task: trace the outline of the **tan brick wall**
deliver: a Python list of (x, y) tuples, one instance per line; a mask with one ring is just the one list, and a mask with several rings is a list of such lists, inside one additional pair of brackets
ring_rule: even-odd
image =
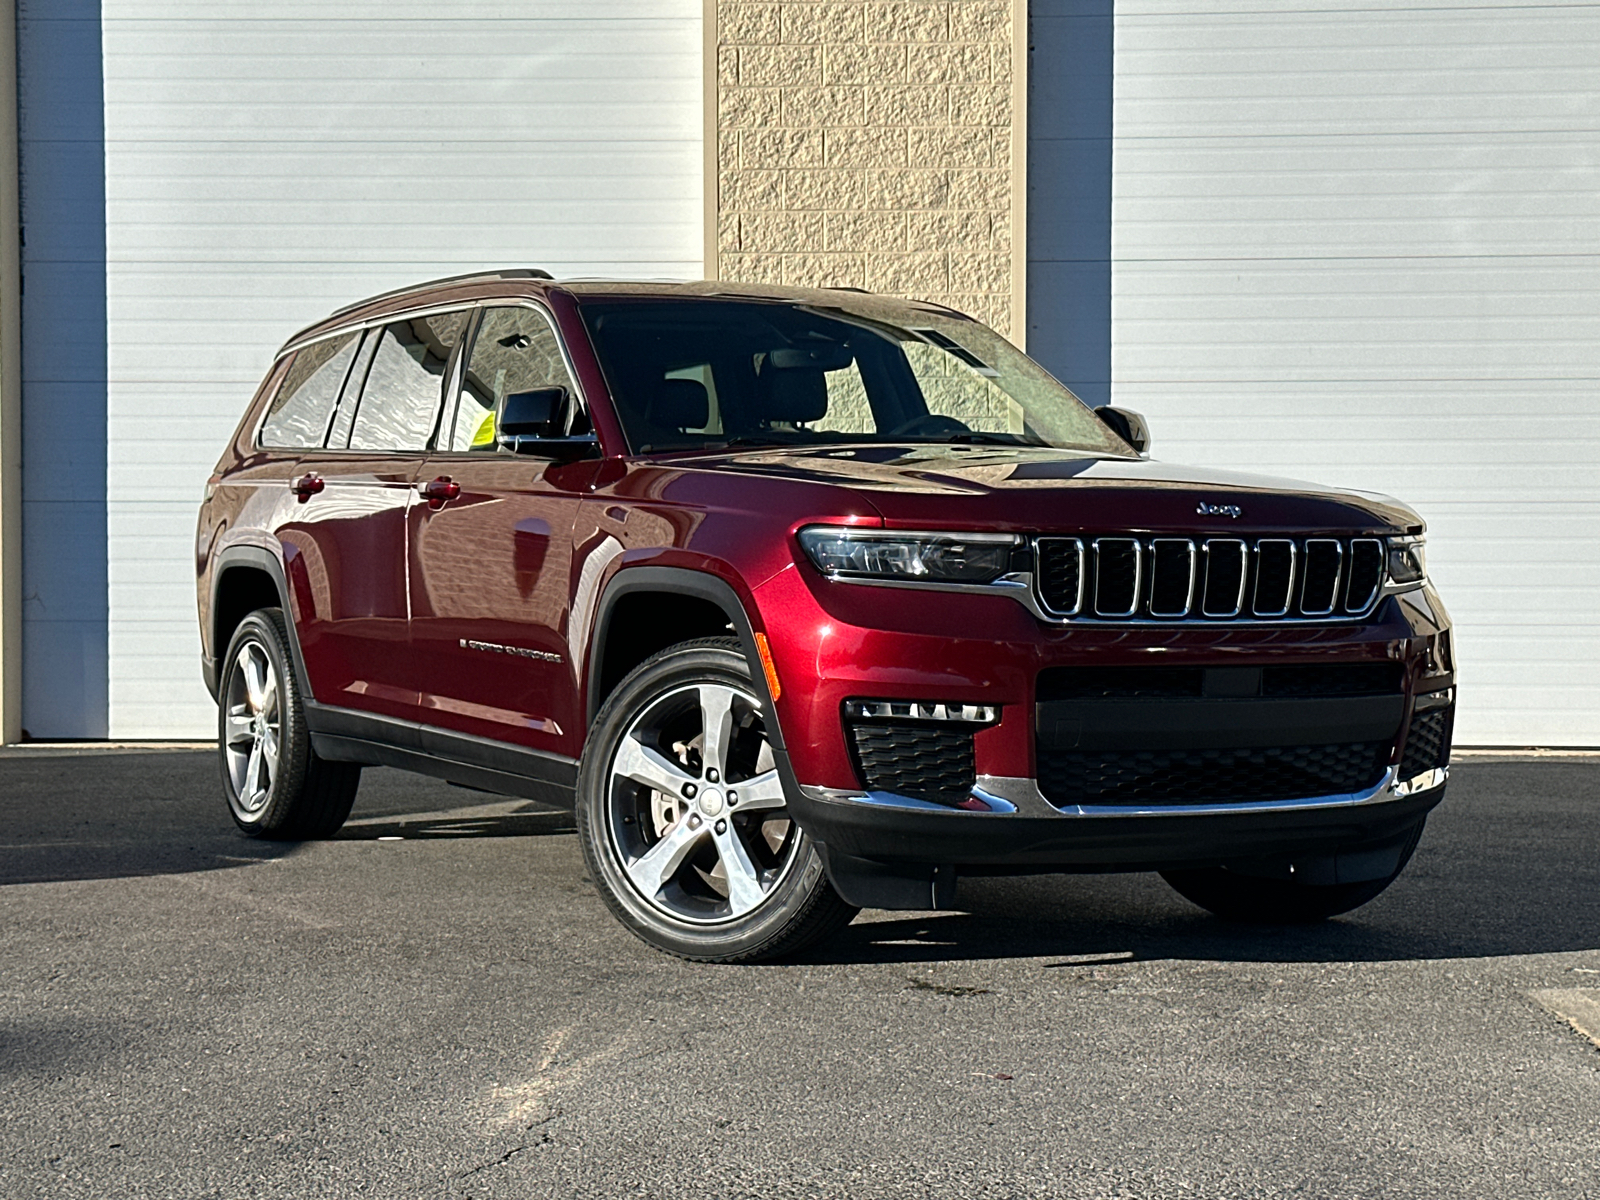
[(715, 173), (707, 176), (715, 224), (708, 225), (708, 272), (731, 281), (850, 286), (947, 303), (1009, 332), (1020, 307), (1021, 272), (1013, 264), (1013, 223), (1020, 210), (1020, 172), (1013, 171), (1020, 90), (1013, 87), (1014, 0), (848, 0), (836, 3), (707, 0), (708, 50), (715, 48), (715, 81), (708, 85), (708, 135), (714, 133)]

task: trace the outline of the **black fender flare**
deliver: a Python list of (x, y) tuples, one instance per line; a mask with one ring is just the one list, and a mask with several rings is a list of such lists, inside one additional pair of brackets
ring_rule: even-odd
[(740, 641), (765, 712), (770, 716), (766, 729), (774, 750), (787, 765), (780, 723), (747, 610), (730, 583), (708, 572), (688, 568), (642, 565), (620, 569), (608, 583), (595, 610), (586, 665), (586, 727), (592, 727), (599, 705), (597, 687), (613, 610), (620, 599), (632, 593), (651, 591), (683, 594), (713, 603), (726, 614)]
[(208, 617), (212, 624), (212, 641), (217, 657), (204, 665), (208, 689), (216, 699), (219, 673), (218, 666), (227, 647), (216, 644), (218, 601), (223, 578), (229, 570), (242, 567), (261, 570), (271, 578), (276, 588), (289, 632), (290, 650), (301, 696), (307, 701), (313, 701), (309, 677), (299, 642), (295, 616), (291, 602), (292, 597), (283, 563), (280, 557), (265, 547), (243, 544), (226, 547), (219, 552), (213, 563)]

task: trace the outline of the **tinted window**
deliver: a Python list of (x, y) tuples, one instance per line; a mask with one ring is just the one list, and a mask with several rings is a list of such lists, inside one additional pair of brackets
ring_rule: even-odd
[(382, 329), (373, 329), (366, 332), (358, 349), (325, 445), (331, 448), (345, 448), (348, 443), (362, 385), (370, 367), (374, 352), (380, 342)]
[(316, 342), (296, 352), (262, 427), (260, 445), (277, 448), (304, 448), (321, 447), (335, 403), (355, 353), (357, 335), (351, 334)]
[(486, 310), (471, 350), (454, 419), (450, 449), (458, 451), (496, 451), (494, 415), (507, 394), (558, 386), (575, 391), (553, 328), (539, 311), (525, 307), (500, 307)]
[(350, 449), (415, 451), (426, 449), (435, 424), (442, 395), (442, 383), (453, 349), (459, 343), (468, 315), (464, 310), (388, 324), (379, 336), (356, 412), (349, 442)]

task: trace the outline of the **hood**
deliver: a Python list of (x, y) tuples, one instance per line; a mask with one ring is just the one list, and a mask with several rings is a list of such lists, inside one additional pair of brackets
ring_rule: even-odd
[(891, 526), (1059, 532), (1149, 531), (1215, 534), (1228, 530), (1369, 533), (1420, 531), (1424, 522), (1411, 507), (1385, 496), (1248, 473), (1185, 467), (1156, 461), (1084, 457), (1053, 448), (943, 445), (759, 448), (696, 457), (677, 466), (849, 487), (878, 510)]

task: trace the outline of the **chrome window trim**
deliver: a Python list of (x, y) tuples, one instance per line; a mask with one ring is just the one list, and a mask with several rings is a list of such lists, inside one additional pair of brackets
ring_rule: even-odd
[[(1195, 542), (1187, 538), (1151, 538), (1150, 543), (1151, 567), (1151, 595), (1146, 607), (1148, 613), (1152, 618), (1177, 620), (1188, 616), (1193, 609), (1198, 568), (1198, 554)], [(1186, 547), (1188, 555), (1189, 577), (1184, 605), (1179, 612), (1159, 612), (1155, 609), (1154, 584), (1160, 548), (1163, 544)]]
[[(1293, 607), (1298, 566), (1298, 546), (1292, 538), (1263, 538), (1257, 540), (1254, 548), (1256, 556), (1256, 585), (1253, 591), (1251, 611), (1254, 616), (1271, 618), (1286, 617)], [(1289, 576), (1284, 597), (1284, 607), (1275, 611), (1263, 611), (1260, 606), (1260, 548), (1268, 544), (1283, 544), (1289, 546), (1290, 558)]]
[[(1250, 572), (1250, 546), (1243, 538), (1213, 538), (1206, 540), (1204, 547), (1207, 565), (1206, 582), (1201, 591), (1200, 615), (1205, 618), (1227, 620), (1238, 617), (1243, 612), (1243, 602)], [(1238, 588), (1234, 606), (1231, 611), (1209, 611), (1206, 607), (1206, 593), (1209, 584), (1211, 565), (1211, 550), (1214, 545), (1233, 545), (1239, 548), (1240, 567)]]
[[(1307, 568), (1302, 585), (1300, 610), (1303, 616), (1310, 617), (1328, 616), (1333, 614), (1338, 605), (1341, 583), (1343, 579), (1344, 552), (1342, 543), (1339, 539), (1325, 538), (1305, 538)], [(1311, 546), (1320, 544), (1330, 544), (1334, 546), (1336, 554), (1336, 570), (1330, 594), (1328, 607), (1323, 609), (1311, 609), (1306, 607), (1304, 588), (1309, 578), (1309, 566), (1311, 558)]]
[[(311, 336), (296, 339), (284, 344), (273, 361), (306, 345), (348, 332), (361, 331), (402, 321), (417, 319), (448, 312), (477, 309), (488, 304), (495, 304), (499, 301), (481, 299), (444, 301), (399, 310), (380, 316), (345, 323), (333, 329)], [(531, 304), (536, 303), (526, 298), (505, 298), (507, 304)]]
[(1039, 536), (1032, 540), (1035, 568), (1033, 575), (1042, 575), (1039, 566), (1040, 547), (1046, 542), (1063, 542), (1072, 544), (1075, 548), (1078, 562), (1077, 587), (1074, 606), (1069, 610), (1060, 610), (1053, 608), (1046, 603), (1041, 589), (1038, 595), (1038, 607), (1050, 616), (1046, 619), (1071, 617), (1081, 614), (1084, 604), (1087, 570), (1085, 546), (1081, 538), (1071, 537)]
[[(1359, 537), (1350, 539), (1351, 570), (1346, 572), (1343, 609), (1347, 612), (1366, 611), (1378, 597), (1387, 578), (1388, 558), (1388, 546), (1382, 538)], [(1359, 607), (1350, 604), (1349, 588), (1353, 580), (1353, 567), (1355, 559), (1355, 546), (1363, 544), (1374, 545), (1378, 547), (1379, 565), (1377, 581), (1372, 591)]]
[(959, 819), (1009, 817), (1073, 820), (1088, 819), (1250, 815), (1283, 812), (1350, 809), (1385, 804), (1443, 786), (1448, 781), (1449, 767), (1434, 768), (1408, 780), (1397, 779), (1398, 767), (1390, 764), (1376, 785), (1361, 791), (1288, 800), (1140, 806), (1136, 805), (1055, 805), (1044, 796), (1035, 778), (978, 775), (971, 793), (991, 807), (989, 812), (967, 810), (894, 794), (801, 785), (801, 791), (812, 800), (949, 814)]
[[(1091, 611), (1095, 616), (1112, 619), (1132, 618), (1137, 616), (1140, 607), (1143, 579), (1143, 568), (1144, 546), (1138, 537), (1107, 536), (1095, 538), (1092, 544), (1095, 554), (1096, 585), (1091, 604)], [(1132, 602), (1128, 610), (1116, 612), (1105, 612), (1100, 609), (1100, 565), (1101, 545), (1110, 543), (1132, 544), (1134, 552), (1134, 577), (1131, 596)]]

